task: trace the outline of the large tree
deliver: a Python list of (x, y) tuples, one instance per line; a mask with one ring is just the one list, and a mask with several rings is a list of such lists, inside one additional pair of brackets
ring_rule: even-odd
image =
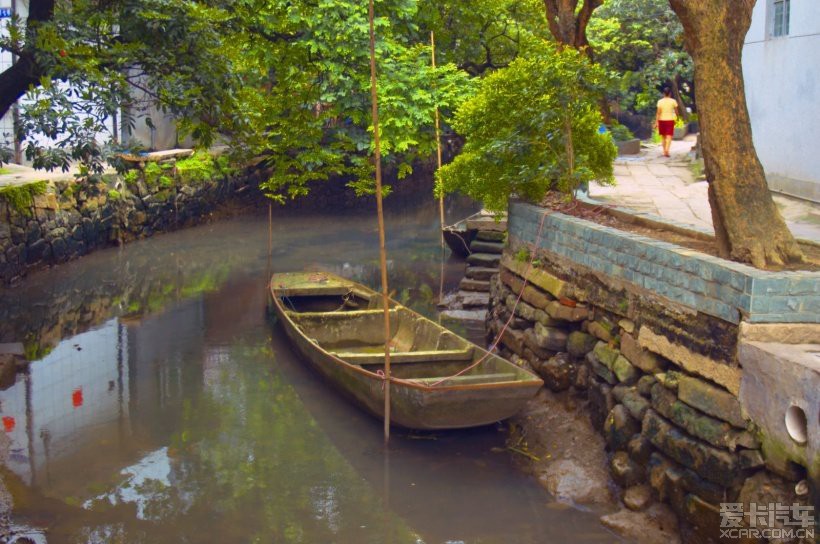
[[(219, 135), (236, 153), (264, 158), (271, 176), (264, 186), (272, 197), (304, 195), (308, 182), (345, 174), (363, 181), (355, 187), (368, 190), (370, 137), (367, 5), (354, 0), (75, 0), (68, 2), (32, 0), (32, 12), (27, 21), (13, 20), (7, 40), (0, 40), (0, 48), (17, 52), (18, 62), (0, 76), (0, 106), (7, 107), (24, 93), (20, 138), (28, 138), (26, 151), (37, 167), (66, 169), (71, 162), (89, 163), (101, 169), (106, 157), (99, 134), (107, 119), (124, 105), (133, 112), (134, 89), (151, 104), (175, 116), (182, 133), (191, 135), (205, 147)], [(435, 107), (448, 111), (470, 87), (468, 74), (443, 61), (435, 71), (430, 66), (429, 34), (419, 35), (417, 0), (382, 0), (377, 18), (383, 151), (402, 173), (408, 172), (414, 158), (435, 149), (432, 120)], [(16, 73), (24, 73), (27, 78), (13, 79)]]
[[(15, 55), (16, 61), (0, 74), (0, 114), (5, 114), (15, 101), (24, 96), (17, 138), (28, 141), (26, 152), (36, 167), (48, 168), (65, 167), (72, 161), (100, 166), (103, 144), (96, 135), (103, 131), (106, 119), (131, 100), (138, 89), (147, 101), (178, 116), (201, 121), (197, 131), (208, 139), (210, 122), (225, 104), (230, 104), (231, 93), (239, 84), (231, 63), (222, 53), (222, 30), (225, 22), (211, 26), (209, 14), (194, 2), (151, 0), (132, 1), (126, 0), (56, 2), (52, 0), (31, 0), (27, 20), (14, 16), (6, 26), (7, 33), (0, 41), (0, 48)], [(137, 119), (120, 119), (127, 126)], [(131, 111), (139, 111), (139, 105), (132, 103)]]
[(605, 0), (543, 0), (549, 29), (556, 41), (561, 44), (571, 46), (577, 49), (585, 48), (586, 53), (591, 56), (591, 50), (586, 34), (586, 30), (594, 10), (603, 4)]
[(419, 19), (422, 29), (435, 31), (438, 58), (443, 62), (451, 62), (473, 75), (478, 76), (490, 71), (505, 67), (517, 57), (525, 40), (530, 35), (546, 36), (543, 21), (543, 8), (540, 0), (460, 0), (444, 2), (433, 0), (419, 0)]
[(749, 28), (755, 0), (668, 0), (684, 26), (686, 46), (694, 61), (702, 147), (715, 232), (721, 253), (729, 258), (763, 268), (801, 261), (804, 257), (773, 202), (762, 167), (753, 144), (750, 120), (746, 103), (741, 61), (744, 39)]

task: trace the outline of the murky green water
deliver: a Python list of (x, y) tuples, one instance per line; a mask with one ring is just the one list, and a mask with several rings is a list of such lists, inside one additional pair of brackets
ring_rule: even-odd
[[(9, 447), (5, 478), (15, 495), (17, 518), (22, 525), (43, 530), (30, 533), (34, 541), (55, 543), (116, 542), (175, 543), (483, 543), (610, 542), (615, 538), (601, 527), (594, 514), (557, 506), (548, 494), (514, 468), (508, 454), (492, 452), (505, 441), (501, 427), (422, 435), (396, 431), (387, 454), (382, 446), (381, 423), (353, 407), (302, 365), (280, 332), (265, 319), (265, 282), (271, 271), (322, 267), (374, 286), (377, 281), (377, 237), (372, 217), (276, 217), (273, 227), (273, 258), (269, 263), (267, 217), (233, 219), (100, 252), (60, 268), (33, 275), (19, 288), (0, 292), (0, 342), (23, 342), (29, 355), (38, 359), (12, 386), (0, 392), (0, 414)], [(441, 268), (436, 209), (431, 208), (390, 215), (388, 238), (391, 278), (397, 297), (427, 315), (434, 315)], [(453, 261), (446, 266), (448, 288), (455, 284), (462, 265)], [(468, 210), (450, 210), (454, 217)]]

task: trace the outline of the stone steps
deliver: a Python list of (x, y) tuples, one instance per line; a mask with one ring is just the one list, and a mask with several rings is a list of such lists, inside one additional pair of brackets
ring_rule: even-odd
[(504, 242), (506, 237), (506, 233), (497, 231), (487, 231), (481, 230), (477, 232), (476, 237), (477, 240), (492, 242)]
[(471, 242), (469, 248), (472, 253), (467, 258), (467, 265), (464, 278), (461, 279), (458, 292), (448, 296), (441, 306), (446, 308), (450, 318), (455, 319), (473, 320), (485, 318), (489, 301), (490, 279), (499, 272), (499, 264), (506, 240), (505, 225), (500, 224), (483, 222), (477, 231), (475, 239)]
[(498, 268), (486, 267), (474, 266), (470, 266), (466, 268), (465, 277), (470, 279), (482, 281), (487, 281), (494, 275), (498, 273)]
[(504, 248), (504, 244), (499, 242), (495, 242), (478, 240), (474, 240), (470, 246), (470, 250), (475, 253), (501, 254)]
[(468, 278), (463, 278), (460, 283), (459, 288), (465, 291), (469, 291), (490, 292), (490, 282), (488, 281), (477, 280)]
[(487, 310), (489, 302), (489, 293), (479, 292), (469, 292), (463, 291), (458, 294), (462, 307), (465, 309), (473, 309), (478, 308)]
[(473, 253), (466, 258), (469, 265), (490, 268), (498, 268), (501, 257), (501, 254), (485, 253), (477, 252), (479, 253)]

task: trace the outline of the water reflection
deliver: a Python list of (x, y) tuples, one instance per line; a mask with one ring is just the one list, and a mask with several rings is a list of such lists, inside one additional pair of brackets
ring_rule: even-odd
[[(64, 268), (35, 276), (24, 288), (0, 294), (4, 314), (1, 342), (28, 337), (41, 355), (10, 389), (0, 392), (0, 414), (12, 446), (7, 464), (19, 514), (32, 525), (47, 528), (49, 542), (294, 542), (312, 543), (559, 542), (579, 539), (574, 527), (588, 527), (588, 541), (612, 541), (593, 515), (572, 510), (557, 513), (544, 508), (551, 498), (511, 467), (508, 456), (490, 451), (503, 443), (503, 433), (494, 428), (419, 436), (395, 433), (388, 459), (381, 446), (381, 425), (346, 402), (302, 366), (282, 336), (265, 321), (267, 222), (265, 217), (243, 218), (161, 237), (83, 259)], [(375, 231), (371, 221), (349, 216), (332, 219), (291, 218), (274, 223), (275, 267), (283, 270), (319, 266), (373, 285), (377, 285)], [(435, 206), (411, 211), (390, 223), (392, 280), (398, 297), (432, 316), (439, 271)], [(454, 274), (447, 285), (455, 285), (459, 263), (450, 263)]]

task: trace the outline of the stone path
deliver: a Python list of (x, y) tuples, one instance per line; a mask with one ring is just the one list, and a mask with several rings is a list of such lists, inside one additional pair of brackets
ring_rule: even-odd
[[(707, 181), (696, 180), (690, 165), (690, 152), (695, 142), (694, 136), (688, 136), (684, 141), (672, 141), (671, 158), (662, 157), (660, 145), (653, 145), (643, 148), (641, 154), (636, 156), (619, 156), (614, 165), (616, 186), (603, 186), (593, 183), (590, 187), (590, 197), (597, 200), (608, 202), (699, 227), (712, 230), (711, 213), (707, 195)], [(820, 242), (820, 204), (775, 194), (775, 201), (792, 232), (799, 238)]]
[(74, 179), (74, 174), (79, 173), (78, 169), (74, 168), (65, 173), (59, 170), (50, 172), (42, 170), (38, 170), (25, 166), (14, 164), (5, 164), (0, 171), (0, 188), (13, 185), (20, 185), (45, 180), (53, 181), (67, 179)]

